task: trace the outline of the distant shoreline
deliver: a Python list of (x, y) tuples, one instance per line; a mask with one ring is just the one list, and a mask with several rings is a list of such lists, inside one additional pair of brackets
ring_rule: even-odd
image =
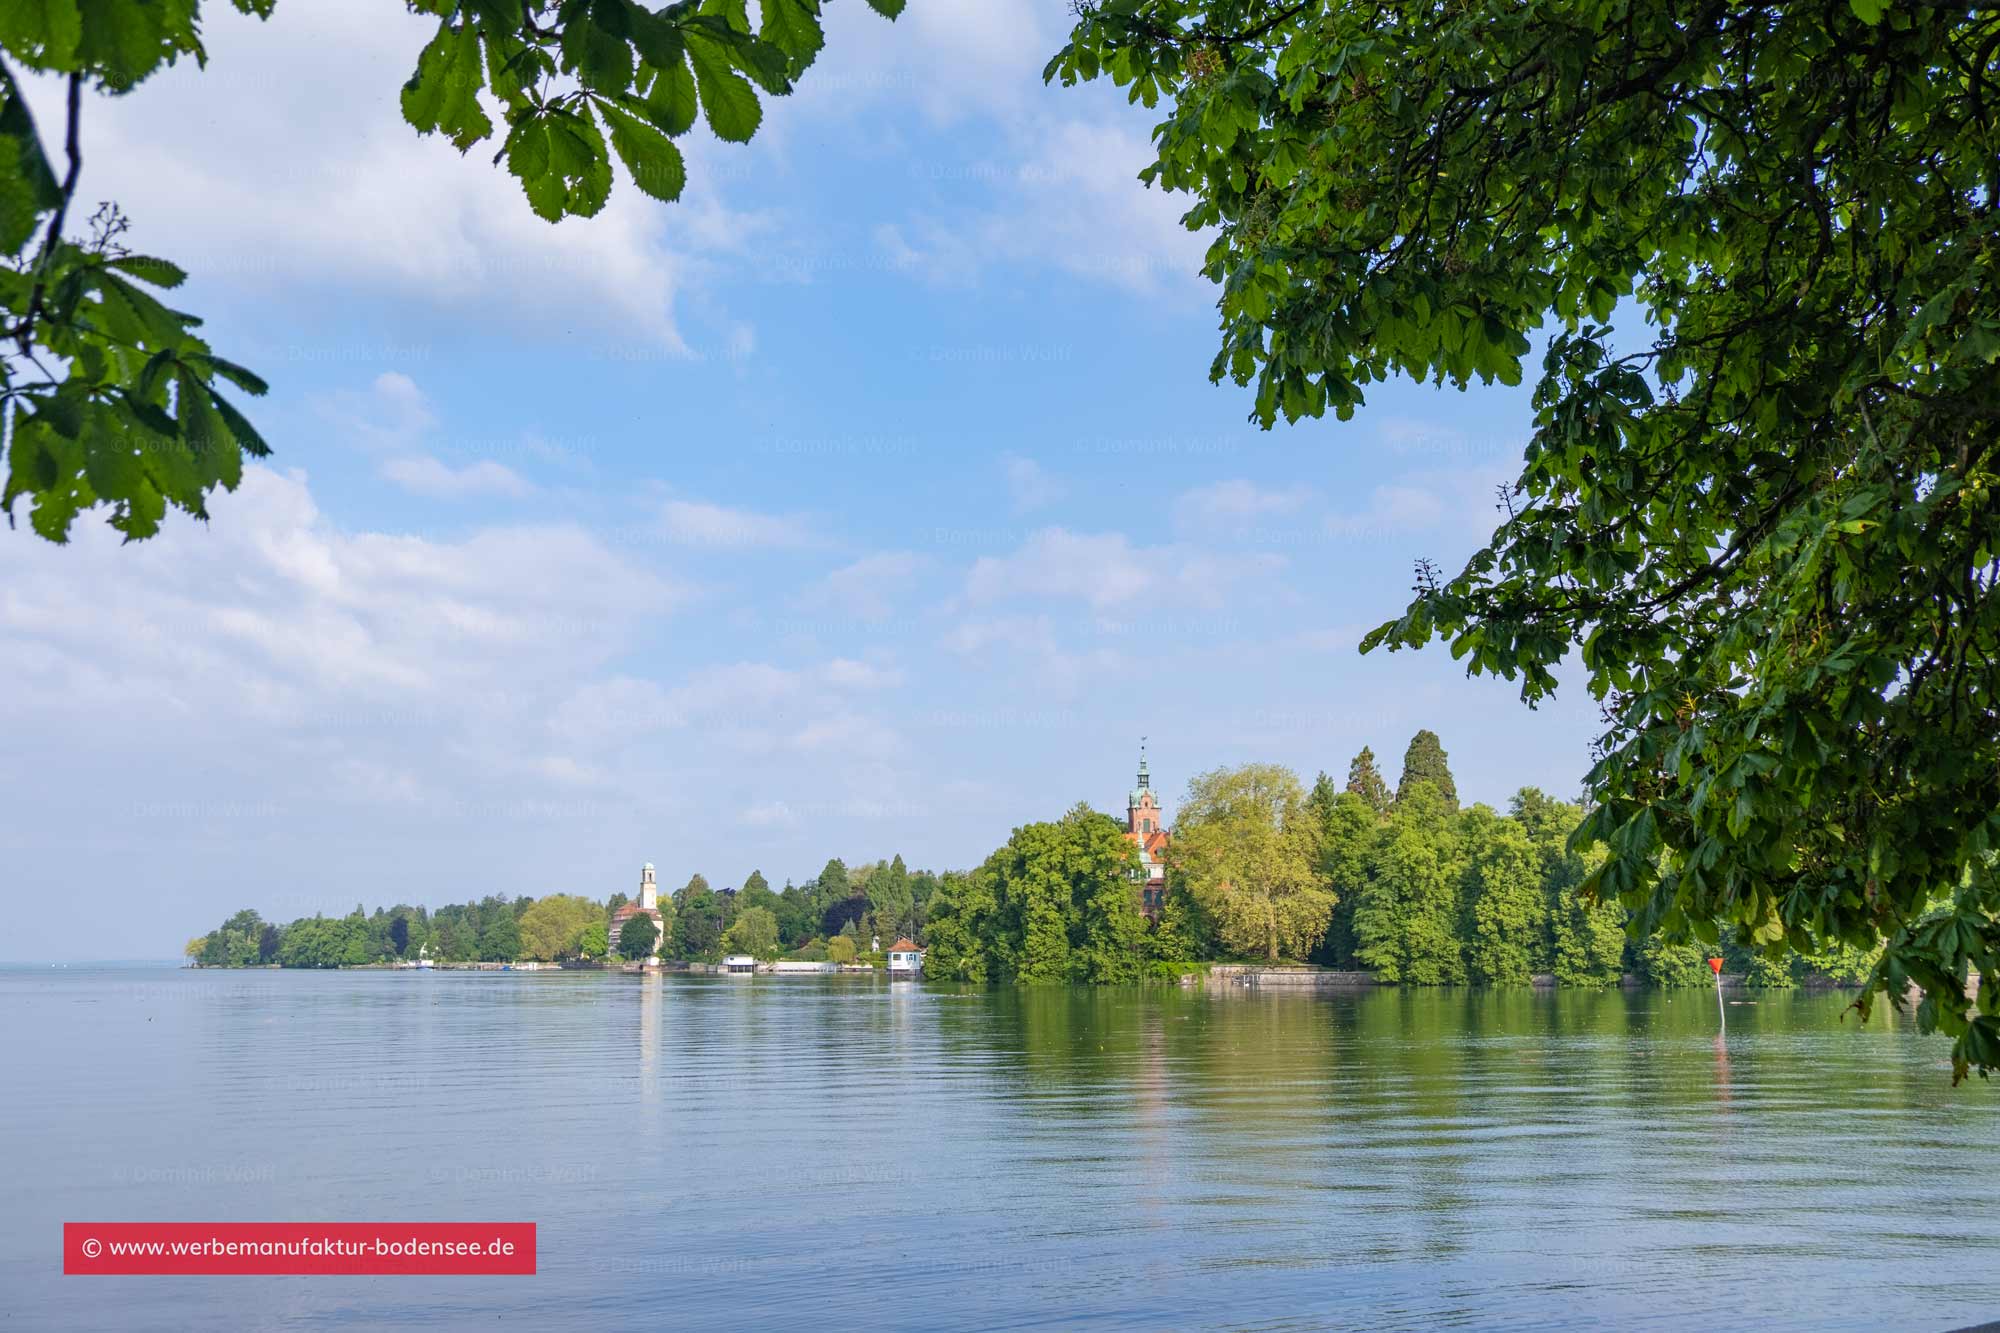
[[(1686, 987), (1664, 986), (1637, 974), (1626, 974), (1618, 982), (1599, 987), (1560, 986), (1552, 975), (1542, 974), (1526, 985), (1464, 983), (1449, 985), (1419, 985), (1381, 980), (1372, 973), (1281, 964), (1267, 966), (1237, 963), (1206, 964), (1177, 978), (1150, 978), (1133, 984), (1173, 984), (1192, 989), (1248, 989), (1301, 992), (1401, 989), (1433, 991), (1470, 990), (1548, 993), (1552, 992), (1657, 991), (1665, 993), (1700, 993), (1711, 986)], [(697, 962), (673, 962), (651, 968), (620, 964), (503, 963), (466, 961), (437, 964), (428, 970), (383, 961), (326, 968), (288, 968), (278, 964), (203, 964), (184, 961), (175, 965), (179, 970), (300, 972), (409, 971), (576, 973), (724, 975), (719, 965)], [(1857, 983), (1822, 977), (1808, 977), (1789, 987), (1756, 987), (1749, 984), (1748, 974), (1724, 973), (1719, 980), (1725, 993), (1783, 994), (1792, 991), (1818, 992), (1859, 990)], [(883, 968), (854, 964), (836, 971), (786, 973), (759, 966), (757, 975), (827, 976), (888, 975)]]

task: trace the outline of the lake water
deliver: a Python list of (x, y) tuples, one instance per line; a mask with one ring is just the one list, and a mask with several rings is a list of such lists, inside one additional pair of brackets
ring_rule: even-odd
[[(71, 970), (0, 972), (0, 1136), (9, 1157), (0, 1220), (0, 1292), (14, 1328), (599, 1326), (1030, 1328), (1093, 1322), (1134, 1328), (1367, 1326), (1947, 1329), (2000, 1316), (2000, 1088), (1950, 1087), (1943, 1043), (1881, 1019), (1859, 1032), (1840, 995), (1744, 996), (1719, 1042), (1714, 995), (1374, 991), (1330, 997), (1244, 992), (963, 990), (860, 978), (643, 978), (600, 974)], [(539, 1274), (524, 1278), (61, 1278), (62, 1220), (532, 1221), (539, 1224)]]

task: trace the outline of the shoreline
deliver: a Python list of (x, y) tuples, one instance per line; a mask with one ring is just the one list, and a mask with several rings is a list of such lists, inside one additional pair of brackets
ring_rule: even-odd
[[(1662, 986), (1636, 974), (1624, 974), (1617, 982), (1599, 986), (1563, 986), (1550, 974), (1537, 974), (1526, 984), (1459, 983), (1443, 985), (1414, 985), (1382, 980), (1371, 972), (1279, 964), (1214, 963), (1174, 976), (1145, 978), (1121, 985), (1175, 985), (1184, 989), (1246, 989), (1311, 992), (1392, 989), (1420, 991), (1625, 991), (1706, 992), (1713, 986)], [(722, 964), (674, 960), (651, 966), (624, 963), (472, 962), (435, 963), (427, 969), (394, 962), (345, 964), (332, 968), (288, 968), (275, 963), (245, 965), (182, 963), (176, 970), (304, 972), (411, 971), (572, 973), (589, 972), (628, 975), (731, 975)], [(937, 980), (899, 972), (893, 974), (872, 963), (828, 964), (798, 960), (760, 961), (754, 976), (883, 976), (902, 981)], [(1725, 993), (1761, 993), (1859, 991), (1860, 984), (1813, 975), (1790, 987), (1754, 987), (1743, 973), (1723, 973), (1719, 985)], [(1968, 985), (1968, 994), (1977, 994), (1977, 976)], [(779, 961), (796, 964), (780, 968)]]

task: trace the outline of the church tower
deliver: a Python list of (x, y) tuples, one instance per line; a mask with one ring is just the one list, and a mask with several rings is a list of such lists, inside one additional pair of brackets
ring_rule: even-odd
[(649, 912), (657, 912), (657, 889), (654, 866), (651, 862), (643, 865), (638, 900), (639, 908)]
[(1165, 827), (1159, 802), (1151, 787), (1144, 738), (1142, 738), (1136, 785), (1128, 797), (1128, 828), (1126, 836), (1138, 849), (1139, 868), (1134, 873), (1140, 885), (1141, 910), (1150, 919), (1157, 920), (1166, 898), (1166, 874), (1165, 857), (1169, 844), (1169, 835)]
[(1145, 742), (1142, 737), (1136, 787), (1130, 794), (1128, 802), (1128, 832), (1142, 837), (1162, 830), (1159, 803), (1150, 787), (1147, 757), (1145, 751)]

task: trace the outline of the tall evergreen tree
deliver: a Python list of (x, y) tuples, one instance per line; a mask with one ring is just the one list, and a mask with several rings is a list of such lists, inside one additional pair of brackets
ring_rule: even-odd
[(1396, 795), (1399, 801), (1418, 783), (1426, 782), (1433, 786), (1454, 813), (1458, 807), (1458, 795), (1440, 739), (1434, 732), (1425, 729), (1417, 732), (1406, 750), (1403, 768)]
[(1391, 799), (1387, 786), (1378, 768), (1371, 748), (1365, 746), (1351, 762), (1346, 790), (1361, 798), (1378, 814), (1387, 812)]
[(1339, 790), (1323, 769), (1318, 774), (1306, 798), (1306, 807), (1316, 827), (1322, 834), (1331, 821)]

